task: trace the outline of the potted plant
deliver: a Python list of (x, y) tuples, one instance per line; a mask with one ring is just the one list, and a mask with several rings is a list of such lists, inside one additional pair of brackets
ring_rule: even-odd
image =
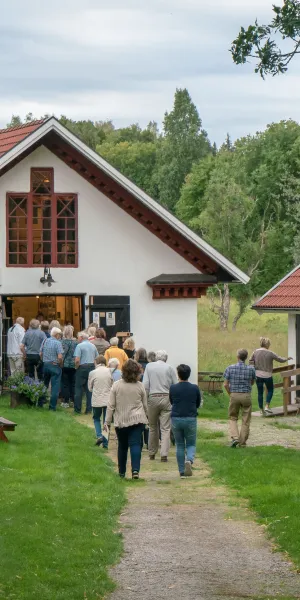
[(14, 408), (21, 404), (26, 404), (31, 406), (39, 404), (44, 403), (48, 400), (48, 391), (43, 382), (35, 380), (27, 376), (22, 371), (18, 371), (10, 376), (7, 381), (7, 385), (11, 393), (11, 402), (10, 406)]

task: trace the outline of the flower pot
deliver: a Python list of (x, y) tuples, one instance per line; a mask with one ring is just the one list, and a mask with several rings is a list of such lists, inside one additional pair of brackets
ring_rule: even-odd
[(19, 394), (18, 392), (11, 391), (10, 396), (11, 396), (10, 407), (12, 408), (16, 408), (17, 406), (24, 405), (28, 405), (32, 406), (34, 404), (33, 403), (28, 397), (23, 394)]

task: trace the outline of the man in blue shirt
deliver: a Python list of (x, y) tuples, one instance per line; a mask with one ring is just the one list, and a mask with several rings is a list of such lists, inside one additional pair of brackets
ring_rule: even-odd
[(83, 391), (86, 395), (86, 409), (85, 414), (92, 413), (92, 407), (91, 403), (92, 395), (88, 388), (88, 378), (91, 371), (95, 369), (95, 361), (98, 355), (98, 352), (95, 345), (88, 341), (88, 334), (81, 332), (78, 335), (78, 344), (76, 347), (74, 354), (76, 371), (75, 388), (75, 393), (74, 412), (81, 415)]
[(60, 388), (62, 370), (63, 352), (62, 344), (60, 340), (61, 336), (61, 329), (54, 327), (52, 329), (50, 338), (46, 338), (41, 347), (41, 356), (43, 363), (44, 384), (48, 389), (51, 380), (51, 395), (49, 409), (55, 411), (56, 409)]
[(182, 364), (177, 367), (177, 371), (179, 383), (170, 386), (169, 396), (172, 407), (171, 417), (172, 421), (172, 429), (175, 437), (177, 461), (180, 477), (192, 476), (192, 465), (194, 460), (196, 448), (197, 426), (197, 410), (200, 406), (201, 402), (201, 398), (200, 391), (197, 385), (188, 382), (191, 372), (189, 365)]
[(37, 371), (37, 376), (39, 380), (43, 380), (43, 365), (40, 359), (40, 350), (42, 342), (46, 339), (46, 334), (39, 329), (40, 323), (38, 319), (32, 319), (29, 324), (29, 328), (26, 332), (23, 339), (20, 347), (23, 353), (24, 359), (26, 359), (26, 365), (28, 372), (29, 377), (35, 379), (35, 367)]
[[(251, 395), (252, 387), (256, 378), (254, 367), (245, 365), (245, 362), (248, 356), (248, 350), (242, 349), (237, 352), (238, 363), (230, 366), (225, 370), (224, 377), (225, 381), (224, 386), (230, 398), (229, 411), (229, 427), (232, 447), (245, 446), (249, 435), (252, 407)], [(241, 410), (242, 416), (242, 424), (240, 433), (238, 429), (238, 417)]]

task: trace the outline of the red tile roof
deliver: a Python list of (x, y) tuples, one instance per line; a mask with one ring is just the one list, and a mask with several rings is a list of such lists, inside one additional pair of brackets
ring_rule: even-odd
[(30, 134), (37, 129), (43, 124), (45, 120), (44, 119), (38, 120), (22, 125), (0, 130), (0, 157), (2, 156), (12, 148), (20, 142)]
[(254, 304), (253, 308), (262, 310), (267, 309), (300, 309), (300, 265), (289, 274), (259, 300)]

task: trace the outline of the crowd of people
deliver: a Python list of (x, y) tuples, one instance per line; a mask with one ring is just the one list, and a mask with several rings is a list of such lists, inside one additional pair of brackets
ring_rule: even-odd
[[(133, 479), (139, 478), (142, 449), (144, 444), (148, 450), (150, 460), (154, 460), (160, 450), (160, 462), (167, 462), (172, 434), (174, 438), (179, 475), (183, 478), (191, 476), (196, 449), (197, 427), (197, 412), (201, 404), (201, 394), (198, 386), (189, 382), (191, 370), (187, 364), (180, 364), (176, 371), (169, 363), (166, 350), (148, 352), (143, 348), (136, 349), (133, 337), (127, 338), (121, 348), (117, 336), (107, 341), (105, 330), (93, 323), (84, 331), (79, 332), (75, 339), (73, 326), (69, 324), (63, 327), (55, 320), (50, 323), (37, 318), (30, 321), (29, 328), (25, 331), (23, 317), (18, 317), (14, 325), (9, 329), (7, 350), (11, 375), (18, 370), (26, 370), (29, 376), (43, 381), (48, 389), (51, 383), (49, 409), (55, 411), (60, 396), (63, 408), (72, 407), (75, 414), (81, 414), (84, 394), (86, 398), (85, 413), (93, 415), (97, 446), (108, 449), (110, 429), (113, 422), (118, 442), (118, 464), (120, 477), (125, 477), (129, 449)], [(224, 372), (225, 388), (230, 397), (229, 408), (229, 427), (232, 447), (245, 447), (249, 434), (252, 407), (251, 392), (253, 384), (257, 383), (259, 405), (263, 415), (269, 413), (274, 388), (272, 374), (274, 361), (285, 362), (290, 359), (281, 357), (270, 351), (270, 339), (260, 338), (260, 348), (254, 351), (250, 359), (250, 364), (246, 365), (248, 350), (238, 350), (237, 363), (228, 367)], [(264, 385), (268, 390), (265, 409), (263, 405), (263, 395)], [(238, 431), (238, 420), (240, 412), (242, 416), (242, 430)], [(43, 406), (43, 398), (38, 405)]]

